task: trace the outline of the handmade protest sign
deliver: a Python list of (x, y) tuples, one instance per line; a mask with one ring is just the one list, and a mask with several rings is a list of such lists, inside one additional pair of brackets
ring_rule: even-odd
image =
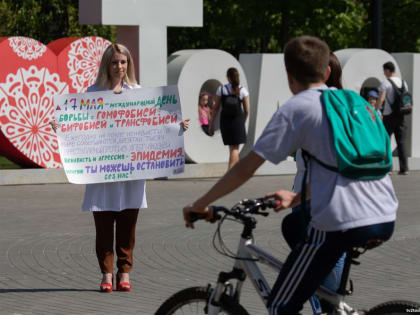
[(55, 119), (58, 124), (57, 135), (61, 159), (69, 182), (77, 184), (97, 183), (143, 179), (168, 176), (184, 172), (184, 150), (183, 131), (180, 124), (182, 117), (177, 86), (168, 87), (146, 88), (126, 90), (119, 94), (109, 91), (61, 95), (54, 96), (55, 112)]

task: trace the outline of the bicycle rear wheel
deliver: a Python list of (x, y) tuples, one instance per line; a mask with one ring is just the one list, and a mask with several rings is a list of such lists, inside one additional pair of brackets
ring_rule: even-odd
[[(186, 315), (191, 314), (197, 315), (202, 314), (206, 314), (205, 309), (210, 293), (207, 287), (191, 287), (178, 292), (165, 301), (156, 312), (155, 315), (169, 315), (184, 314)], [(249, 313), (239, 304), (230, 298), (229, 296), (223, 295), (221, 299), (221, 310), (219, 314), (238, 315), (249, 315)]]
[(409, 313), (420, 313), (420, 304), (413, 302), (400, 300), (398, 301), (392, 301), (386, 302), (374, 307), (367, 312), (366, 315), (406, 315)]

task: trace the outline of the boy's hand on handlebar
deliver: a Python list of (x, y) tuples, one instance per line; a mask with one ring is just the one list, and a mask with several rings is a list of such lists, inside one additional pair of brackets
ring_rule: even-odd
[(278, 190), (278, 191), (271, 193), (267, 194), (265, 198), (273, 198), (278, 201), (277, 206), (274, 210), (274, 211), (278, 212), (278, 211), (293, 207), (294, 207), (300, 203), (300, 196), (293, 192), (285, 190)]
[(192, 204), (183, 208), (183, 215), (185, 223), (187, 228), (194, 228), (194, 221), (203, 218), (207, 221), (210, 221), (212, 217), (213, 213), (211, 207), (197, 207), (196, 205)]

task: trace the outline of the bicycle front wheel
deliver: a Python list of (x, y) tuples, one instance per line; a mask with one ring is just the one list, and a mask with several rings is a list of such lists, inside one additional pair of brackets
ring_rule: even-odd
[[(207, 314), (205, 310), (210, 293), (207, 287), (192, 287), (183, 290), (175, 294), (165, 301), (156, 312), (155, 315), (174, 315), (179, 314), (192, 315)], [(243, 307), (228, 296), (223, 295), (221, 299), (221, 309), (219, 314), (238, 315), (250, 315)]]
[(374, 307), (367, 312), (366, 315), (406, 315), (409, 313), (420, 313), (420, 304), (414, 302), (406, 301), (400, 301), (392, 301), (386, 302)]

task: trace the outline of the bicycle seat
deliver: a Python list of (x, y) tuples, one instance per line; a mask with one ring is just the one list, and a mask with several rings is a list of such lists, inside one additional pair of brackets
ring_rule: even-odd
[(349, 251), (350, 255), (352, 258), (356, 258), (360, 256), (360, 255), (364, 253), (368, 250), (372, 249), (381, 245), (384, 241), (385, 240), (379, 239), (370, 239), (372, 240), (368, 240), (364, 245), (357, 247), (353, 248)]
[(364, 248), (365, 250), (369, 250), (379, 246), (385, 241), (381, 239), (372, 239), (370, 240), (363, 246), (361, 247)]

